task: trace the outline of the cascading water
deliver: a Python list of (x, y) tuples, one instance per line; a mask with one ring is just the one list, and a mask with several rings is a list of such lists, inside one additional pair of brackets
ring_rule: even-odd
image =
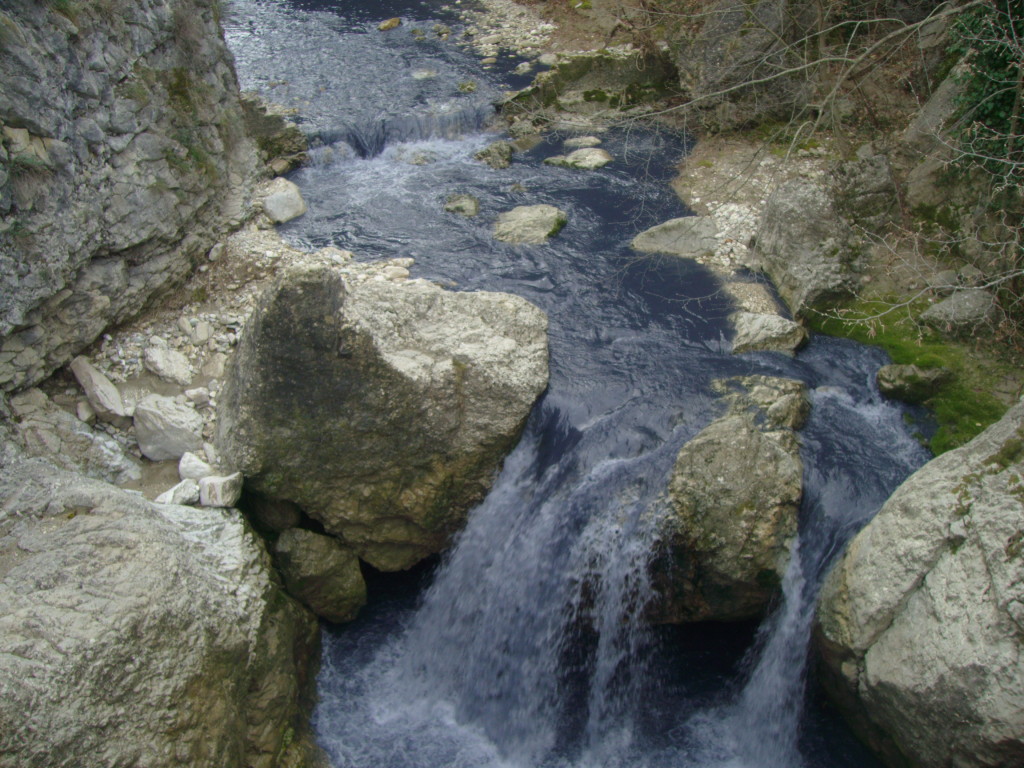
[[(649, 131), (610, 132), (601, 138), (617, 160), (596, 174), (543, 166), (561, 147), (554, 135), (501, 170), (489, 169), (471, 156), (497, 136), (483, 132), (501, 78), (485, 74), (472, 56), (433, 36), (377, 32), (379, 19), (402, 14), (410, 26), (430, 30), (442, 11), (432, 2), (233, 0), (225, 21), (243, 84), (295, 108), (317, 144), (313, 164), (295, 175), (311, 211), (283, 230), (287, 239), (312, 247), (335, 243), (365, 258), (412, 256), (416, 274), (461, 289), (508, 290), (543, 307), (550, 317), (551, 381), (517, 449), (418, 599), (379, 600), (350, 626), (327, 630), (315, 723), (319, 739), (337, 768), (449, 766), (699, 766), (711, 768), (855, 768), (874, 764), (831, 719), (804, 707), (808, 645), (815, 595), (829, 560), (924, 454), (905, 431), (901, 410), (881, 401), (870, 383), (883, 355), (847, 342), (818, 338), (794, 360), (776, 354), (728, 355), (726, 318), (731, 309), (709, 271), (683, 259), (639, 258), (627, 247), (633, 233), (685, 211), (666, 186), (672, 163), (686, 148), (678, 139)], [(760, 630), (743, 666), (734, 664), (746, 630), (718, 627), (663, 630), (644, 623), (646, 607), (654, 597), (647, 567), (657, 548), (667, 478), (680, 447), (721, 411), (709, 384), (713, 379), (752, 373), (802, 379), (812, 389), (812, 417), (801, 435), (806, 471), (801, 527), (780, 604)], [(488, 228), (500, 211), (532, 203), (552, 203), (569, 212), (568, 227), (544, 247), (495, 243)], [(469, 193), (481, 200), (478, 218), (443, 213), (444, 200), (452, 193)]]

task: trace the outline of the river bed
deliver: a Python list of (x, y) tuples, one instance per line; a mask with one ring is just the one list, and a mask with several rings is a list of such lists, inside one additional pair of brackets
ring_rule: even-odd
[[(928, 457), (905, 427), (903, 410), (879, 397), (872, 380), (885, 355), (850, 342), (817, 336), (795, 359), (776, 353), (730, 355), (730, 303), (714, 274), (691, 260), (637, 255), (628, 246), (636, 232), (687, 212), (667, 184), (687, 145), (684, 137), (641, 128), (604, 132), (600, 139), (616, 161), (595, 173), (550, 167), (542, 160), (563, 151), (564, 134), (550, 134), (499, 171), (474, 160), (473, 154), (502, 136), (492, 128), (492, 104), (504, 89), (523, 86), (511, 55), (489, 70), (457, 43), (459, 24), (438, 2), (231, 0), (224, 22), (243, 86), (297, 110), (296, 118), (313, 141), (312, 163), (293, 174), (311, 210), (281, 230), (287, 241), (310, 249), (334, 244), (364, 259), (412, 257), (412, 273), (458, 290), (508, 290), (537, 304), (550, 316), (551, 382), (487, 500), (471, 513), (466, 529), (441, 561), (402, 575), (372, 577), (371, 603), (352, 625), (324, 628), (325, 647), (315, 722), (317, 737), (337, 768), (666, 766), (713, 768), (863, 768), (877, 765), (846, 731), (806, 678), (809, 637), (818, 582), (829, 560), (901, 480)], [(647, 568), (656, 549), (668, 474), (680, 447), (724, 410), (711, 381), (755, 374), (800, 378), (811, 390), (812, 413), (801, 435), (806, 478), (801, 533), (785, 583), (785, 597), (759, 628), (749, 624), (655, 628), (642, 619), (653, 594)], [(499, 213), (518, 205), (553, 204), (568, 212), (568, 225), (546, 245), (511, 245), (493, 240), (491, 226)], [(451, 194), (471, 194), (481, 202), (475, 218), (443, 211)], [(383, 33), (376, 25), (389, 16), (403, 16), (402, 27)]]

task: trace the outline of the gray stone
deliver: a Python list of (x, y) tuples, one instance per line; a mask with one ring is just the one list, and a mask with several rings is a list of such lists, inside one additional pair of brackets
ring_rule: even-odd
[(926, 309), (920, 316), (921, 321), (943, 332), (956, 336), (971, 335), (991, 325), (997, 314), (997, 306), (995, 296), (985, 289), (962, 289), (954, 292), (948, 297)]
[(661, 253), (699, 260), (714, 252), (722, 241), (717, 223), (710, 217), (689, 216), (669, 220), (638, 234), (630, 244), (633, 249), (648, 253)]
[(614, 161), (613, 156), (605, 150), (597, 148), (580, 148), (565, 156), (555, 156), (545, 159), (546, 164), (569, 168), (584, 170), (596, 170)]
[(781, 184), (770, 196), (756, 238), (756, 253), (764, 270), (772, 280), (794, 316), (801, 316), (811, 309), (851, 295), (856, 285), (854, 267), (864, 248), (836, 211), (825, 188), (815, 181), (796, 179)]
[(205, 477), (211, 476), (216, 474), (216, 470), (208, 463), (192, 452), (185, 452), (181, 457), (179, 461), (178, 468), (179, 477), (184, 480), (185, 479), (199, 480)]
[[(112, 323), (128, 320), (157, 294), (183, 281), (198, 257), (212, 246), (230, 214), (254, 187), (260, 161), (255, 148), (244, 134), (232, 59), (206, 0), (185, 0), (173, 3), (126, 4), (114, 25), (104, 15), (106, 6), (86, 3), (75, 10), (77, 28), (65, 16), (36, 2), (4, 3), (4, 14), (25, 44), (0, 61), (4, 125), (15, 133), (4, 140), (33, 163), (7, 173), (6, 149), (0, 197), (0, 211), (17, 201), (21, 236), (0, 241), (0, 344), (33, 326), (40, 330), (29, 356), (0, 360), (0, 381), (5, 390), (21, 389), (40, 381), (86, 348)], [(181, 20), (187, 20), (189, 53), (186, 67), (178, 64)], [(190, 96), (187, 110), (176, 95), (184, 91)]]
[(196, 505), (200, 500), (200, 492), (199, 485), (195, 479), (186, 478), (168, 490), (156, 497), (155, 502), (162, 504), (185, 505)]
[(446, 212), (459, 214), (468, 217), (473, 217), (477, 215), (479, 211), (479, 200), (471, 195), (465, 194), (455, 194), (448, 197), (443, 208)]
[(666, 555), (655, 564), (655, 577), (661, 596), (655, 608), (658, 619), (678, 622), (745, 619), (761, 615), (776, 593), (788, 563), (791, 542), (797, 532), (797, 519), (802, 493), (802, 463), (794, 428), (801, 426), (809, 408), (802, 382), (759, 376), (720, 382), (719, 387), (728, 391), (729, 412), (706, 427), (680, 450), (669, 484), (669, 496), (674, 513), (666, 522)]
[(154, 461), (178, 459), (186, 452), (199, 450), (202, 446), (202, 437), (203, 419), (192, 407), (180, 404), (171, 398), (155, 394), (151, 394), (142, 399), (135, 408), (134, 425), (137, 440), (144, 456)]
[(262, 202), (264, 212), (274, 222), (279, 224), (288, 222), (306, 213), (308, 209), (299, 189), (294, 183), (279, 177), (273, 180), (267, 193)]
[(29, 454), (47, 459), (59, 467), (112, 483), (123, 484), (137, 480), (142, 476), (139, 464), (127, 456), (119, 443), (101, 431), (95, 430), (82, 420), (68, 413), (52, 402), (41, 390), (31, 389), (13, 396), (10, 401), (11, 411), (17, 418), (15, 428)]
[(190, 385), (193, 375), (188, 357), (179, 351), (169, 348), (165, 345), (151, 345), (144, 351), (144, 364), (145, 368), (164, 380), (184, 386)]
[(602, 143), (601, 139), (595, 136), (582, 136), (580, 137), (574, 137), (567, 139), (563, 142), (563, 146), (568, 149), (572, 149), (596, 147)]
[(927, 277), (927, 283), (929, 288), (938, 294), (946, 296), (951, 294), (955, 290), (960, 287), (958, 273), (953, 270), (942, 270)]
[(129, 414), (123, 403), (120, 392), (112, 382), (100, 371), (91, 364), (87, 358), (81, 356), (74, 359), (69, 366), (83, 390), (98, 419), (122, 426), (126, 426), (130, 421)]
[(986, 281), (986, 277), (983, 271), (971, 264), (966, 264), (958, 271), (957, 276), (960, 284), (969, 287), (978, 287), (983, 285)]
[(204, 387), (197, 387), (197, 388), (185, 390), (184, 394), (191, 402), (197, 406), (203, 406), (209, 404), (211, 400), (211, 394), (208, 388)]
[(269, 498), (294, 502), (334, 535), (342, 537), (365, 561), (382, 570), (402, 570), (441, 548), (462, 524), (466, 510), (482, 497), (506, 451), (511, 448), (547, 378), (546, 317), (523, 299), (505, 294), (444, 291), (424, 281), (347, 281), (339, 268), (321, 267), (289, 270), (264, 294), (245, 328), (218, 399), (217, 444), (221, 460), (244, 472), (247, 487)]
[(810, 4), (780, 0), (716, 0), (702, 5), (692, 32), (681, 33), (672, 48), (679, 79), (679, 88), (686, 99), (692, 100), (702, 127), (713, 130), (726, 130), (778, 120), (786, 120), (810, 99), (810, 84), (802, 75), (803, 51), (799, 44), (813, 24)]
[(0, 523), (0, 717), (4, 727), (3, 765), (30, 768), (130, 765), (229, 768), (278, 765), (289, 750), (287, 735), (301, 715), (318, 652), (316, 621), (276, 585), (264, 547), (236, 512), (157, 504), (106, 484), (59, 471), (40, 461), (17, 460), (0, 473), (0, 507), (7, 513)]
[(520, 206), (501, 214), (494, 228), (494, 239), (517, 244), (542, 244), (561, 230), (568, 220), (564, 212), (551, 205), (542, 204), (529, 206)]
[(931, 368), (927, 369), (914, 365), (891, 365), (881, 366), (876, 375), (876, 381), (882, 394), (910, 403), (922, 403), (934, 395), (940, 387), (952, 378), (952, 372), (944, 368)]
[(335, 538), (296, 528), (283, 532), (274, 543), (275, 559), (289, 593), (322, 618), (335, 623), (351, 621), (366, 602), (366, 588), (356, 554)]
[(877, 230), (881, 229), (898, 215), (899, 207), (896, 188), (889, 160), (885, 155), (873, 155), (841, 163), (832, 169), (832, 195), (836, 209), (841, 215), (858, 224)]
[(213, 327), (207, 320), (199, 320), (190, 332), (190, 339), (193, 344), (198, 346), (206, 343), (213, 335)]
[(1024, 648), (1020, 639), (1024, 629), (1024, 524), (1022, 520), (1021, 479), (1024, 474), (1024, 403), (1018, 403), (999, 421), (965, 446), (937, 457), (906, 480), (850, 544), (827, 578), (818, 608), (819, 636), (828, 686), (860, 735), (893, 764), (905, 763), (930, 768), (957, 766), (968, 768), (1019, 765), (1024, 761), (1024, 720), (1020, 717), (1024, 691)]
[(243, 478), (240, 471), (227, 476), (205, 476), (199, 479), (200, 504), (205, 507), (233, 507), (238, 501), (241, 495), (243, 484)]
[(505, 141), (498, 141), (483, 149), (474, 154), (475, 159), (486, 164), (495, 169), (503, 169), (509, 167), (515, 147), (510, 143)]
[(732, 350), (734, 354), (752, 351), (780, 351), (791, 355), (807, 342), (808, 336), (806, 329), (798, 323), (774, 314), (758, 314), (747, 312), (739, 312), (731, 316), (736, 330)]

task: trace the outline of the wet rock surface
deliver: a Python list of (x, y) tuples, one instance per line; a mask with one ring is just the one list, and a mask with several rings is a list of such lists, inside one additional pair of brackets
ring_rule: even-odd
[(514, 244), (543, 244), (560, 231), (567, 221), (567, 216), (564, 212), (552, 205), (540, 204), (541, 205), (519, 206), (500, 215), (494, 227), (494, 235), (495, 239)]
[(721, 381), (717, 384), (729, 400), (729, 411), (700, 432), (680, 450), (668, 489), (674, 513), (666, 523), (666, 554), (655, 564), (656, 578), (663, 588), (654, 612), (658, 620), (676, 622), (738, 620), (762, 615), (778, 588), (788, 560), (790, 544), (797, 531), (797, 516), (802, 496), (802, 462), (795, 430), (804, 425), (809, 407), (804, 384), (796, 381), (760, 376)]

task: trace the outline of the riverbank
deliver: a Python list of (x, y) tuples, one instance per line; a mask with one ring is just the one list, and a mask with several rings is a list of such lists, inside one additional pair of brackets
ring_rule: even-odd
[[(779, 278), (757, 253), (756, 240), (773, 194), (796, 183), (840, 202), (836, 215), (849, 220), (856, 257), (847, 285), (835, 299), (804, 314), (802, 321), (812, 330), (883, 347), (896, 363), (952, 372), (925, 403), (934, 412), (935, 424), (923, 428), (933, 452), (940, 453), (965, 443), (995, 421), (1024, 393), (1024, 356), (1011, 318), (1001, 317), (991, 308), (987, 319), (974, 326), (929, 321), (927, 311), (959, 291), (988, 283), (963, 253), (970, 244), (962, 232), (946, 232), (934, 220), (943, 215), (930, 187), (951, 183), (940, 178), (946, 156), (932, 134), (953, 111), (949, 89), (933, 86), (935, 98), (923, 99), (907, 89), (905, 57), (883, 62), (870, 83), (872, 122), (847, 116), (827, 130), (819, 126), (808, 132), (775, 122), (743, 130), (697, 131), (697, 143), (681, 163), (672, 188), (697, 215), (709, 216), (718, 224), (719, 244), (705, 261), (726, 276), (740, 270), (765, 271), (779, 283)], [(656, 13), (640, 3), (510, 3), (503, 0), (486, 0), (472, 18), (481, 31), (502, 30), (503, 43), (530, 56), (534, 41), (524, 46), (516, 35), (545, 22), (555, 25), (542, 49), (548, 63), (613, 46), (637, 51), (670, 48), (681, 21), (678, 15)], [(672, 97), (647, 109), (653, 122), (677, 128), (695, 124)], [(947, 25), (937, 22), (926, 28), (921, 51), (938, 49)], [(868, 204), (883, 207), (864, 216), (846, 203), (874, 195), (879, 199)], [(587, 118), (574, 114), (564, 122), (584, 131)], [(971, 197), (972, 191), (945, 191), (950, 198)], [(615, 124), (615, 117), (601, 113), (603, 124)], [(571, 90), (572, 84), (560, 83), (560, 90)]]

